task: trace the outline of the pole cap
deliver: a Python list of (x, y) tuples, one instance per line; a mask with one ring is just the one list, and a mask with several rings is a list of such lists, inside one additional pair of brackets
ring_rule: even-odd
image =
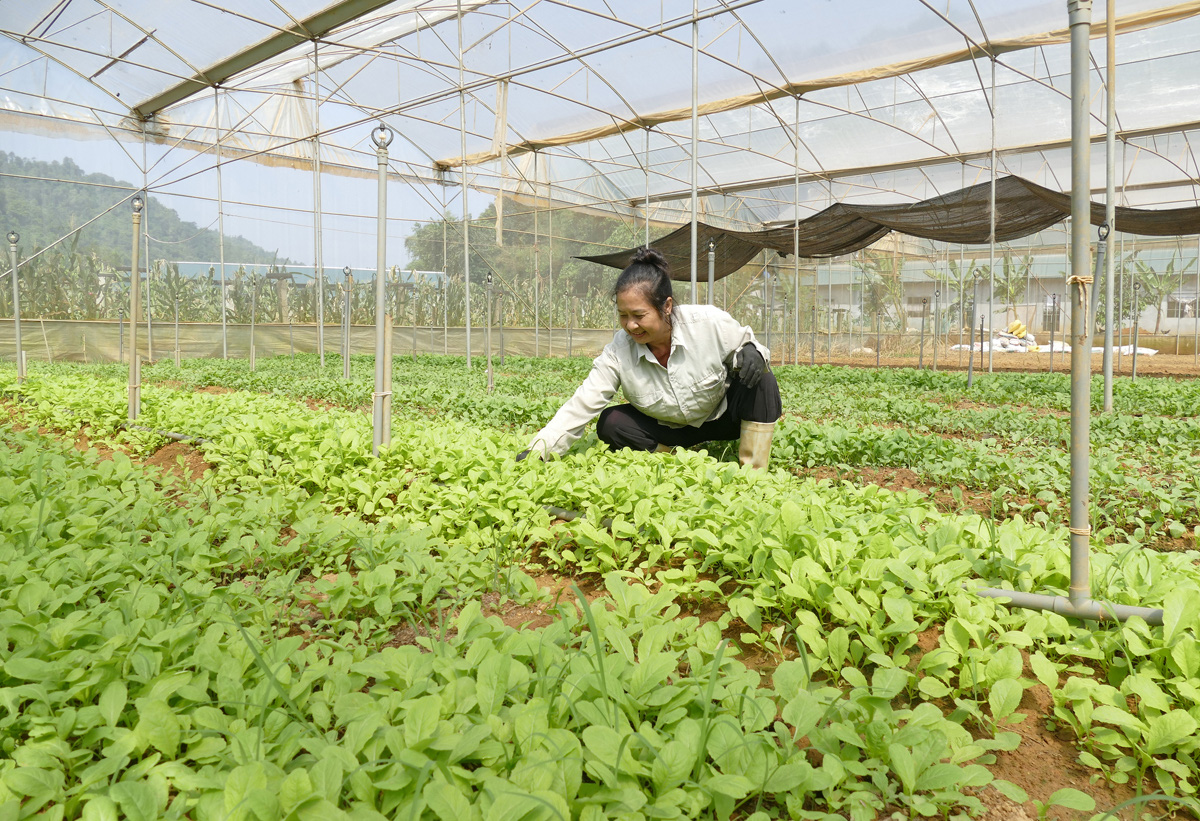
[(381, 121), (371, 132), (371, 139), (377, 148), (386, 149), (394, 137), (394, 133), (391, 128)]
[(15, 231), (10, 230), (7, 235), (8, 242), (12, 245), (16, 245), (19, 241), (20, 235)]

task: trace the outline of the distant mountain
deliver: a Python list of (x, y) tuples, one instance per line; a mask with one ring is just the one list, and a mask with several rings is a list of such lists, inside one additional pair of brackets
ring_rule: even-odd
[[(87, 174), (70, 159), (48, 162), (27, 159), (0, 150), (0, 235), (10, 230), (19, 231), (23, 257), (72, 232), (122, 199), (128, 193), (108, 186), (133, 187), (102, 173)], [(151, 237), (164, 243), (151, 242), (150, 252), (153, 259), (215, 261), (219, 258), (219, 232), (181, 220), (176, 212), (151, 195), (147, 207)], [(83, 253), (94, 253), (111, 265), (129, 265), (131, 250), (131, 211), (128, 204), (123, 204), (67, 240), (65, 246)], [(239, 236), (225, 236), (225, 259), (231, 262), (286, 263), (290, 261)]]

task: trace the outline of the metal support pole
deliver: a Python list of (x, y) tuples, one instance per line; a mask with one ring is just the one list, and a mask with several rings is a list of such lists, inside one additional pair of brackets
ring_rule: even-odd
[(250, 274), (251, 288), (251, 308), (252, 306), (250, 336), (249, 359), (251, 373), (256, 369), (256, 351), (255, 347), (256, 335), (256, 313), (257, 293), (258, 289), (257, 284), (257, 276), (252, 270)]
[(708, 246), (708, 276), (707, 299), (707, 304), (714, 305), (715, 277), (715, 239), (710, 239)]
[(926, 307), (928, 303), (928, 298), (922, 298), (922, 317), (918, 369), (923, 370), (925, 335), (926, 334), (927, 316)]
[(1057, 301), (1057, 293), (1052, 294), (1052, 321), (1050, 330), (1049, 345), (1050, 352), (1049, 363), (1049, 373), (1054, 373), (1054, 340), (1055, 330), (1059, 321)]
[(882, 317), (877, 308), (876, 315), (876, 367), (880, 367), (881, 357), (882, 335)]
[(181, 356), (179, 340), (179, 302), (177, 297), (174, 301), (174, 360), (176, 369), (181, 368)]
[(351, 344), (350, 339), (353, 281), (352, 271), (349, 266), (344, 266), (343, 271), (345, 278), (345, 284), (343, 290), (342, 341), (343, 377), (347, 381), (351, 378), (350, 367), (350, 356)]
[(487, 322), (485, 336), (487, 372), (487, 391), (490, 393), (494, 391), (494, 376), (492, 354), (493, 295), (493, 274), (489, 271), (486, 277), (485, 295), (486, 299), (486, 318)]
[(129, 370), (127, 419), (131, 423), (136, 421), (140, 408), (140, 360), (137, 347), (138, 329), (138, 318), (140, 314), (140, 287), (139, 264), (141, 213), (145, 201), (140, 194), (131, 199), (132, 213), (132, 238), (130, 309), (131, 316), (130, 339), (131, 354)]
[[(220, 279), (220, 311), (222, 331), (222, 359), (228, 359), (227, 311), (226, 304), (226, 276), (224, 252), (224, 229), (223, 225), (224, 213), (222, 178), (222, 146), (219, 87), (214, 86), (214, 99), (216, 134), (215, 148), (216, 152), (216, 171), (218, 202), (218, 236)], [(137, 317), (133, 316), (132, 323), (136, 325)]]
[(10, 269), (10, 274), (12, 281), (14, 332), (15, 356), (18, 374), (18, 382), (23, 382), (26, 376), (21, 337), (21, 319), (18, 268), (18, 250), (19, 234), (15, 231), (9, 231), (7, 237), (9, 243)]
[[(391, 399), (390, 352), (390, 315), (386, 308), (387, 179), (388, 147), (393, 138), (393, 131), (382, 122), (370, 133), (377, 150), (378, 187), (377, 212), (377, 252), (375, 310), (376, 340), (375, 349), (375, 388), (373, 400), (373, 455), (378, 456), (381, 448), (390, 446)], [(415, 342), (415, 320), (414, 316), (414, 346)]]
[(324, 284), (322, 213), (321, 157), (320, 129), (319, 54), (319, 42), (314, 38), (313, 45), (313, 114), (314, 124), (313, 147), (314, 222), (314, 237), (316, 300), (316, 321), (317, 343), (321, 369), (325, 367), (324, 321)]
[(814, 304), (812, 307), (812, 317), (810, 337), (810, 366), (815, 366), (816, 328), (817, 330), (818, 312), (817, 306)]
[(1115, 0), (1106, 0), (1106, 67), (1105, 71), (1106, 105), (1106, 209), (1105, 224), (1108, 230), (1103, 240), (1106, 257), (1104, 285), (1105, 301), (1105, 327), (1102, 364), (1103, 374), (1103, 411), (1110, 414), (1113, 409), (1113, 327), (1115, 215), (1115, 63)]
[(1140, 284), (1135, 278), (1133, 285), (1133, 299), (1132, 312), (1133, 324), (1132, 347), (1131, 378), (1136, 380), (1137, 376), (1138, 347), (1140, 324), (1140, 302), (1139, 298)]
[(463, 12), (461, 0), (456, 0), (457, 14), (460, 124), (460, 138), (461, 156), (465, 159), (460, 170), (461, 181), (463, 235), (465, 310), (466, 365), (469, 371), (472, 366), (471, 333), (472, 328), (471, 310), (470, 266), (468, 193), (466, 155), (466, 116), (465, 107), (466, 103), (464, 53), (463, 46)]
[(940, 287), (935, 289), (934, 296), (934, 321), (933, 338), (932, 371), (937, 372), (938, 356), (938, 339), (940, 335)]
[(1078, 607), (1091, 600), (1089, 557), (1091, 530), (1089, 515), (1090, 493), (1090, 426), (1091, 354), (1087, 286), (1095, 283), (1091, 267), (1089, 238), (1090, 210), (1089, 46), (1092, 0), (1068, 0), (1071, 37), (1072, 121), (1071, 236), (1071, 342), (1071, 403), (1070, 544), (1071, 564), (1070, 601)]
[(1089, 518), (1090, 487), (1089, 478), (1090, 393), (1091, 387), (1090, 350), (1083, 345), (1087, 340), (1087, 286), (1094, 283), (1088, 260), (1089, 190), (1088, 77), (1091, 0), (1067, 0), (1070, 16), (1072, 80), (1072, 169), (1071, 194), (1072, 294), (1071, 452), (1070, 559), (1071, 578), (1068, 598), (992, 589), (979, 591), (981, 595), (1008, 598), (1015, 606), (1049, 610), (1080, 618), (1101, 620), (1139, 617), (1151, 624), (1162, 624), (1162, 609), (1107, 605), (1091, 598), (1089, 555), (1091, 530)]
[[(996, 57), (992, 54), (991, 65), (991, 94), (989, 98), (989, 106), (991, 125), (990, 178), (989, 233), (989, 295), (987, 323), (990, 336), (994, 336), (994, 297), (995, 265), (996, 187), (996, 109), (995, 105), (996, 83)], [(994, 346), (989, 344), (988, 359), (988, 371), (993, 373)]]
[[(974, 352), (972, 343), (968, 352), (968, 374), (967, 389), (973, 388), (974, 374)], [(977, 295), (977, 285), (978, 275), (972, 277), (972, 311), (976, 311), (978, 302)], [(967, 337), (970, 342), (973, 335), (973, 326), (971, 332), (971, 336)], [(981, 332), (981, 357), (982, 355), (982, 331)], [(974, 318), (974, 314), (972, 314), (972, 325)], [(982, 315), (980, 319), (982, 329)], [(960, 299), (961, 297), (961, 287), (960, 289)]]
[(124, 306), (120, 305), (118, 312), (119, 346), (119, 352), (118, 361), (122, 363), (124, 362)]
[(498, 324), (499, 334), (499, 360), (502, 367), (505, 363), (505, 326), (504, 303), (505, 291), (501, 290), (496, 294), (497, 298), (499, 318)]
[(697, 304), (697, 298), (698, 212), (698, 32), (698, 0), (693, 0), (692, 27), (691, 103), (691, 122), (690, 177), (691, 187), (690, 216), (690, 303)]

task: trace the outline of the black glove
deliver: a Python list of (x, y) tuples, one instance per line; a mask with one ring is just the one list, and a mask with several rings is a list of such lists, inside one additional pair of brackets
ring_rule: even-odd
[(517, 454), (516, 459), (517, 462), (520, 462), (526, 459), (530, 455), (530, 450), (526, 449)]
[(766, 368), (766, 364), (763, 357), (754, 344), (750, 341), (740, 351), (739, 356), (738, 379), (746, 388), (753, 388), (758, 385)]

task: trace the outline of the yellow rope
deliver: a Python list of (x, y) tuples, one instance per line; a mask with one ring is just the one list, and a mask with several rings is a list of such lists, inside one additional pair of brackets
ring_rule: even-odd
[(1089, 526), (1082, 528), (1069, 528), (1070, 533), (1077, 535), (1088, 537), (1092, 534), (1092, 530), (1089, 524)]

